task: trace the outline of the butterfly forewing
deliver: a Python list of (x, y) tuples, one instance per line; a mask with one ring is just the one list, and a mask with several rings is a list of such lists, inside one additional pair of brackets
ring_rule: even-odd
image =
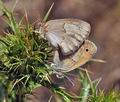
[(45, 35), (44, 35), (47, 40), (50, 41), (53, 46), (57, 48), (59, 47), (62, 52), (63, 55), (67, 55), (70, 54), (80, 47), (81, 45), (84, 41), (89, 35), (91, 28), (90, 29), (90, 24), (89, 24), (86, 22), (82, 20), (76, 19), (59, 19), (55, 20), (51, 20), (47, 22), (44, 26), (46, 33), (45, 31)]

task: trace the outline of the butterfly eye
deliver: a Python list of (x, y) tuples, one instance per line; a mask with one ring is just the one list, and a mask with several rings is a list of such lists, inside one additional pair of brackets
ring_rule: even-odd
[(90, 50), (87, 48), (86, 51), (87, 52)]

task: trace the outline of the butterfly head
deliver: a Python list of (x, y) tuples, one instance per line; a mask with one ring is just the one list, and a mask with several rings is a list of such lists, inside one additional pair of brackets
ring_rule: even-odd
[(97, 46), (92, 42), (88, 40), (86, 40), (83, 45), (82, 47), (83, 51), (82, 50), (83, 54), (84, 57), (90, 59), (88, 58), (92, 58), (97, 51)]

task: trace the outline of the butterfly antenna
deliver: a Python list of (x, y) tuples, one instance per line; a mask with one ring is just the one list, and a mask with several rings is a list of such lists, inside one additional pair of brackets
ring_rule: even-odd
[(62, 76), (66, 78), (66, 80), (67, 78), (69, 82), (74, 86), (74, 84), (72, 80), (66, 75), (64, 74), (66, 73), (62, 73)]
[(92, 61), (102, 63), (106, 63), (106, 61), (105, 60), (97, 59), (91, 59), (88, 61)]
[(70, 82), (74, 87), (75, 85), (71, 79), (67, 76), (65, 74), (65, 78), (68, 79), (69, 83)]

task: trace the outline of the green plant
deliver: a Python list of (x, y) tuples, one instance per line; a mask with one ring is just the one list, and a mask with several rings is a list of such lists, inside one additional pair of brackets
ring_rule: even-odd
[[(29, 24), (27, 20), (27, 15), (26, 18), (26, 26), (25, 26), (20, 23), (18, 24), (15, 19), (13, 15), (13, 12), (8, 11), (8, 10), (0, 1), (0, 8), (4, 14), (4, 15), (6, 18), (5, 20), (8, 25), (10, 29), (10, 30), (7, 31), (5, 36), (0, 38), (0, 62), (1, 60), (0, 69), (0, 73), (6, 77), (8, 78), (3, 78), (3, 76), (0, 77), (4, 79), (1, 81), (5, 81), (6, 82), (5, 89), (7, 85), (8, 96), (12, 96), (13, 100), (17, 94), (18, 92), (20, 97), (25, 93), (30, 91), (35, 87), (42, 84), (43, 85), (47, 84), (46, 83), (45, 81), (49, 81), (47, 77), (51, 69), (49, 68), (47, 64), (46, 64), (52, 56), (52, 49), (50, 45), (47, 41), (40, 37), (40, 35), (34, 32), (33, 26)], [(44, 79), (44, 83), (43, 81)]]

